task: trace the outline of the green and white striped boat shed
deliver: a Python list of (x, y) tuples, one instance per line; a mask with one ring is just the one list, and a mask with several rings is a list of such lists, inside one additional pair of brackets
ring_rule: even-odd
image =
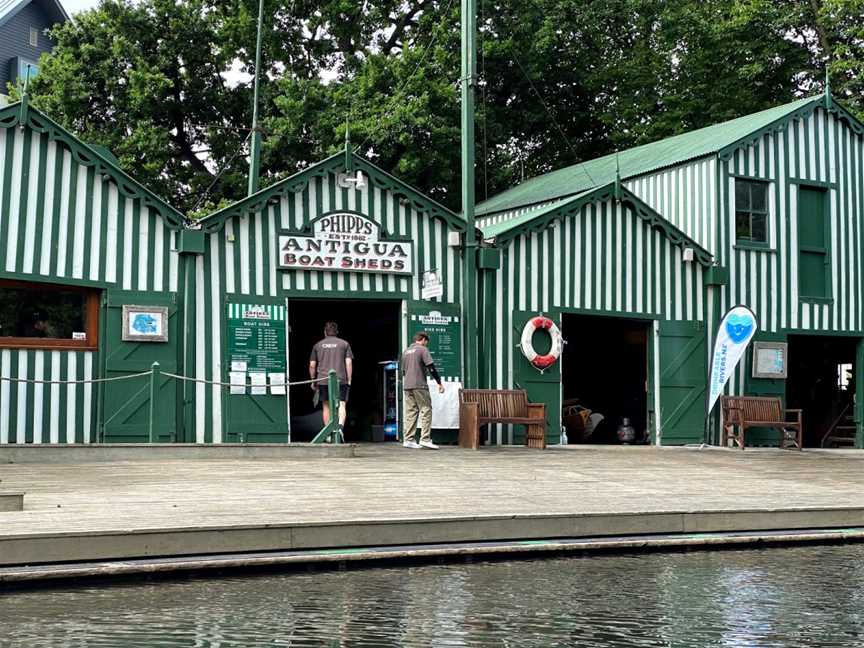
[[(0, 407), (0, 443), (79, 443), (148, 440), (149, 379), (75, 383), (148, 372), (154, 360), (161, 365), (157, 391), (158, 441), (213, 443), (232, 441), (288, 441), (290, 415), (283, 395), (249, 408), (225, 386), (248, 367), (238, 359), (236, 326), (245, 318), (280, 324), (290, 341), (291, 304), (312, 300), (378, 300), (399, 304), (399, 346), (408, 344), (409, 329), (420, 313), (444, 314), (462, 322), (465, 220), (357, 155), (340, 153), (194, 223), (125, 174), (107, 152), (85, 144), (35, 109), (20, 103), (0, 109), (0, 275), (5, 286), (74, 288), (96, 299), (95, 321), (73, 341), (55, 346), (29, 338), (6, 343), (0, 330), (0, 379)], [(728, 307), (749, 305), (761, 324), (757, 340), (780, 342), (799, 334), (828, 334), (864, 340), (864, 296), (859, 266), (864, 225), (864, 127), (829, 95), (823, 94), (533, 178), (478, 205), (480, 327), (460, 336), (479, 336), (481, 387), (528, 389), (529, 400), (547, 403), (548, 441), (557, 443), (561, 429), (562, 361), (540, 373), (517, 348), (523, 325), (541, 313), (561, 325), (568, 316), (614, 317), (642, 322), (648, 332), (647, 420), (654, 443), (677, 444), (703, 441), (707, 368), (712, 332)], [(742, 214), (735, 190), (751, 181), (766, 187), (760, 240), (742, 240), (735, 230)], [(753, 378), (748, 355), (727, 387), (728, 393), (785, 394), (783, 381)], [(130, 336), (130, 316), (164, 312), (153, 342)], [(519, 431), (498, 425), (487, 438), (491, 444), (518, 441)], [(800, 217), (803, 209), (817, 208), (825, 228), (815, 232)], [(441, 287), (430, 296), (423, 288), (431, 272)], [(358, 235), (327, 230), (347, 222)], [(568, 339), (568, 347), (591, 344), (591, 340)]]

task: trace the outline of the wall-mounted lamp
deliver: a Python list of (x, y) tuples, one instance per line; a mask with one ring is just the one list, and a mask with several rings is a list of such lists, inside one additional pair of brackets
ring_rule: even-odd
[(352, 176), (346, 173), (341, 173), (337, 174), (337, 182), (341, 187), (346, 188), (353, 187), (357, 189), (362, 189), (367, 186), (366, 179), (362, 171), (358, 170), (354, 176)]
[(683, 247), (683, 262), (692, 262), (694, 259), (694, 249), (691, 247)]

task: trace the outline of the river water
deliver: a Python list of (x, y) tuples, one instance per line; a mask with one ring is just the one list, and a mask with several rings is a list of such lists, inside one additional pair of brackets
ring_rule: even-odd
[(0, 593), (0, 647), (185, 647), (268, 646), (383, 647), (390, 646), (625, 647), (805, 647), (864, 646), (864, 545), (826, 547), (812, 546), (758, 550), (598, 556), (521, 561), (228, 577)]

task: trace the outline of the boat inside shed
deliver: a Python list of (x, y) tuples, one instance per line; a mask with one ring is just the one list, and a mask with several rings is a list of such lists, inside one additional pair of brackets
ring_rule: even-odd
[(562, 319), (562, 333), (566, 342), (562, 356), (562, 413), (569, 444), (620, 444), (618, 430), (627, 418), (634, 431), (631, 443), (643, 443), (648, 441), (647, 385), (648, 371), (648, 324), (642, 321), (619, 318), (563, 314)]
[[(384, 387), (383, 364), (398, 359), (401, 302), (396, 300), (339, 299), (289, 299), (288, 306), (289, 331), (288, 339), (289, 355), (289, 375), (292, 381), (308, 379), (308, 365), (313, 345), (323, 338), (323, 330), (326, 322), (333, 321), (339, 325), (339, 336), (350, 344), (354, 355), (352, 383), (347, 404), (347, 418), (344, 433), (346, 442), (383, 440), (384, 406)], [(309, 442), (322, 429), (323, 422), (321, 405), (313, 406), (314, 393), (308, 384), (289, 389), (291, 442)]]

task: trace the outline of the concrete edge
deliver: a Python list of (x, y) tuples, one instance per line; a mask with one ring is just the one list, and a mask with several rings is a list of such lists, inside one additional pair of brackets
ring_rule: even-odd
[(174, 556), (271, 551), (343, 549), (358, 547), (502, 541), (523, 541), (565, 538), (732, 532), (765, 532), (780, 529), (843, 529), (864, 527), (864, 508), (839, 509), (826, 509), (700, 512), (673, 512), (552, 516), (500, 516), (414, 520), (382, 520), (210, 528), (133, 530), (121, 531), (16, 535), (0, 536), (0, 565), (16, 565), (151, 558)]
[(640, 536), (609, 538), (565, 539), (482, 544), (398, 546), (389, 548), (367, 547), (344, 551), (311, 551), (256, 555), (194, 556), (169, 560), (146, 560), (122, 562), (103, 562), (74, 565), (51, 565), (39, 568), (27, 566), (0, 569), (0, 585), (21, 584), (73, 579), (112, 578), (127, 576), (244, 569), (291, 568), (314, 565), (330, 566), (335, 563), (341, 566), (350, 563), (383, 563), (397, 561), (414, 561), (469, 559), (476, 557), (487, 559), (504, 556), (511, 558), (533, 558), (543, 554), (555, 554), (646, 551), (666, 551), (761, 545), (787, 545), (813, 543), (864, 542), (864, 528), (824, 530), (781, 530), (759, 533), (676, 534), (664, 536)]

